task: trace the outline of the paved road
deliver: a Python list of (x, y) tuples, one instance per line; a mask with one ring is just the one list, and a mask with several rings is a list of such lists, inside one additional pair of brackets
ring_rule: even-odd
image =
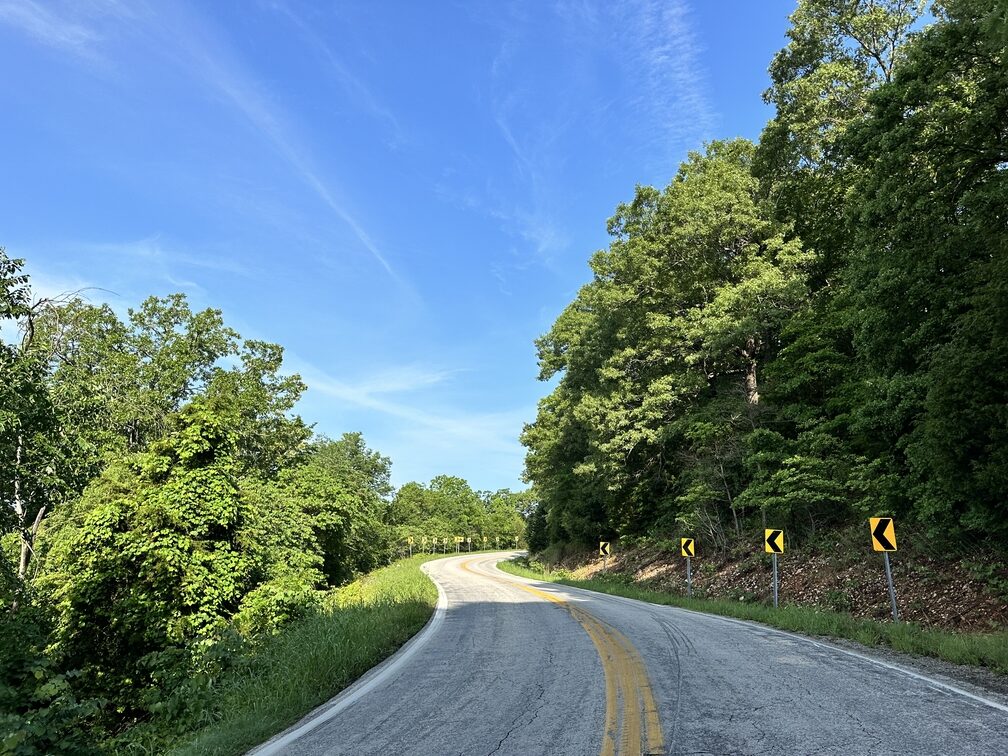
[(256, 754), (583, 754), (587, 756), (625, 754), (1008, 754), (1008, 703), (829, 645), (746, 623), (518, 578), (498, 571), (493, 565), (507, 554), (453, 557), (425, 565), (442, 592), (442, 607), (426, 630), (394, 658), (301, 723), (257, 750)]

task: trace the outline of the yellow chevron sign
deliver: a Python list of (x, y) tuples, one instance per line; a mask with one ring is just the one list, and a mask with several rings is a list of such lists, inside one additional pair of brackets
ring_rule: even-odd
[(681, 556), (686, 557), (695, 557), (695, 540), (692, 538), (685, 538), (681, 538)]
[(599, 546), (599, 556), (606, 557), (611, 556), (610, 542), (600, 541)]
[(897, 549), (894, 522), (894, 518), (884, 517), (873, 517), (869, 519), (873, 550), (883, 552), (896, 551)]
[(765, 541), (764, 548), (767, 553), (776, 554), (780, 554), (784, 553), (784, 531), (777, 529), (765, 529)]

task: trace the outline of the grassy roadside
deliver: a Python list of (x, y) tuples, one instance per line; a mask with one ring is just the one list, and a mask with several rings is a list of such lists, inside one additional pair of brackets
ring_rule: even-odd
[(245, 665), (220, 682), (213, 706), (217, 719), (194, 733), (179, 736), (171, 753), (189, 756), (212, 754), (240, 754), (292, 724), (315, 707), (337, 694), (376, 664), (392, 654), (427, 623), (437, 601), (437, 589), (419, 569), (421, 563), (441, 557), (425, 554), (402, 560), (367, 575), (328, 596), (324, 610), (289, 627), (261, 644)]
[(499, 562), (498, 567), (502, 570), (516, 575), (664, 605), (676, 606), (696, 611), (758, 622), (781, 629), (809, 635), (848, 639), (869, 646), (886, 646), (899, 652), (935, 657), (953, 663), (985, 667), (1002, 674), (1008, 674), (1008, 633), (972, 634), (926, 629), (911, 623), (895, 623), (856, 618), (848, 614), (785, 604), (776, 610), (766, 605), (725, 600), (693, 599), (647, 588), (621, 580), (603, 579), (575, 580), (563, 570), (538, 569), (536, 564), (522, 558), (515, 561)]

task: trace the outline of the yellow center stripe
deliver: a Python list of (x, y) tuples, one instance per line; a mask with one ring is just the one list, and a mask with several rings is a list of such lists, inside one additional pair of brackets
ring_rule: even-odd
[(634, 646), (621, 632), (582, 609), (555, 595), (521, 583), (485, 574), (471, 569), (473, 560), (460, 564), (465, 571), (517, 588), (563, 607), (578, 621), (596, 647), (603, 669), (606, 691), (606, 707), (601, 756), (630, 755), (639, 756), (644, 745), (642, 741), (642, 723), (646, 738), (646, 754), (664, 754), (664, 740), (658, 710), (644, 663)]

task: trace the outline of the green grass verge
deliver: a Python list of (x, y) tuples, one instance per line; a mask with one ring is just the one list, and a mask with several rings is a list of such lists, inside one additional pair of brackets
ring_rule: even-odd
[(767, 605), (726, 600), (694, 599), (651, 589), (619, 579), (606, 578), (585, 580), (572, 579), (566, 571), (538, 569), (523, 558), (516, 561), (499, 562), (498, 568), (519, 576), (556, 583), (663, 605), (669, 605), (706, 613), (759, 622), (777, 628), (809, 635), (848, 639), (869, 646), (886, 646), (900, 652), (935, 657), (954, 663), (986, 667), (1002, 674), (1008, 674), (1008, 633), (976, 634), (957, 633), (923, 628), (915, 624), (902, 622), (896, 623), (857, 618), (849, 614), (786, 604), (777, 609)]
[(426, 624), (437, 602), (437, 589), (419, 569), (421, 563), (440, 557), (424, 554), (405, 559), (369, 574), (331, 594), (323, 612), (298, 622), (264, 641), (240, 672), (222, 681), (213, 707), (220, 719), (200, 730), (180, 738), (171, 753), (187, 756), (242, 753), (291, 725), (310, 710), (328, 700), (395, 651)]

